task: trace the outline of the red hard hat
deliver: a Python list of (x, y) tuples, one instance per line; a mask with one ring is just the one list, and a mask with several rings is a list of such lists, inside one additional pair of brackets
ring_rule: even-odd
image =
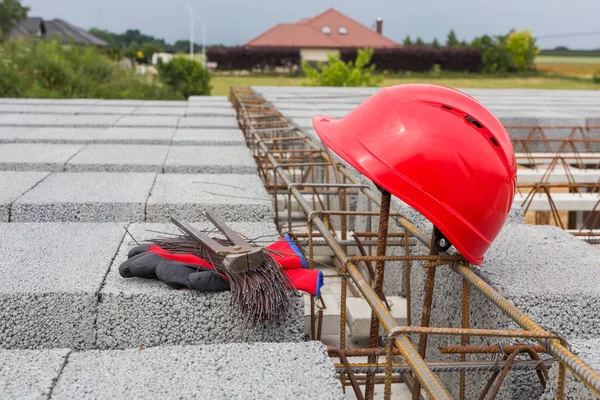
[(343, 159), (379, 186), (404, 201), (429, 219), (468, 261), (477, 265), (482, 263), (485, 253), (503, 226), (513, 201), (516, 182), (516, 161), (510, 138), (501, 124), (488, 110), (473, 98), (457, 90), (441, 86), (424, 84), (406, 84), (382, 89), (340, 120), (318, 115), (313, 117), (314, 128), (324, 143)]

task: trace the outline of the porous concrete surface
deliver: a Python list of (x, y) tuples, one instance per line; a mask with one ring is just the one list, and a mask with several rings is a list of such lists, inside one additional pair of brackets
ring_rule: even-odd
[(145, 217), (144, 211), (146, 202), (156, 176), (154, 173), (110, 173), (82, 172), (80, 173), (63, 173), (53, 174), (13, 203), (11, 220), (18, 222), (49, 222), (53, 221), (74, 222), (102, 222), (113, 221), (122, 222), (143, 221)]
[(109, 127), (113, 125), (123, 117), (119, 115), (64, 115), (55, 120), (51, 121), (47, 124), (48, 126), (69, 127), (89, 127), (93, 126), (100, 127)]
[(192, 145), (215, 146), (245, 145), (244, 133), (239, 129), (178, 129), (173, 136), (172, 145)]
[(140, 107), (134, 110), (133, 113), (135, 115), (145, 115), (166, 116), (183, 116), (185, 113), (185, 107)]
[[(573, 340), (569, 342), (572, 351), (577, 356), (593, 370), (600, 371), (600, 338), (587, 340)], [(569, 371), (566, 375), (565, 388), (565, 400), (596, 400), (599, 398)], [(550, 379), (541, 400), (552, 400), (556, 399), (557, 372), (558, 368), (555, 366), (549, 370)]]
[(10, 219), (11, 206), (14, 201), (37, 184), (46, 177), (48, 176), (49, 172), (34, 172), (0, 171), (0, 222), (8, 222)]
[(64, 127), (60, 128), (44, 127), (36, 128), (20, 136), (17, 140), (18, 142), (33, 143), (73, 144), (87, 144), (94, 143), (106, 130), (106, 128), (84, 128)]
[(0, 271), (2, 275), (0, 282), (0, 348), (12, 349), (70, 348), (79, 349), (92, 347), (96, 340), (97, 297), (102, 283), (123, 237), (123, 228), (117, 224), (7, 223), (0, 225)]
[(177, 124), (180, 117), (176, 116), (156, 116), (125, 116), (118, 120), (115, 126), (122, 127), (158, 127), (175, 128)]
[(57, 114), (36, 114), (34, 118), (30, 115), (24, 114), (0, 114), (0, 126), (31, 127), (40, 126), (51, 125), (61, 116)]
[(185, 117), (180, 119), (177, 128), (222, 128), (231, 129), (238, 128), (237, 118), (232, 116), (228, 117), (224, 117), (218, 116), (212, 117), (207, 116), (203, 117)]
[(186, 399), (192, 398), (207, 399), (336, 399), (341, 400), (345, 398), (331, 361), (327, 356), (325, 345), (317, 342), (301, 343), (277, 343), (192, 346), (179, 346), (159, 348), (99, 351), (90, 351), (72, 354), (56, 384), (52, 396), (54, 400), (79, 398), (84, 399), (146, 398), (151, 399), (175, 398)]
[(209, 148), (198, 146), (172, 146), (164, 164), (164, 173), (192, 173), (215, 174), (252, 174), (256, 173), (256, 164), (254, 159), (251, 154), (249, 149), (243, 146), (213, 146)]
[(156, 180), (146, 207), (146, 222), (168, 222), (171, 215), (190, 221), (206, 221), (205, 214), (208, 210), (226, 221), (262, 221), (273, 220), (274, 216), (272, 202), (260, 178), (256, 175), (248, 174), (244, 175), (234, 174), (162, 174), (157, 176)]
[(127, 128), (117, 127), (112, 127), (102, 132), (102, 134), (95, 141), (95, 143), (136, 144), (166, 145), (170, 144), (175, 131), (175, 128), (141, 128), (131, 127)]
[(7, 399), (13, 399), (44, 400), (49, 398), (52, 388), (62, 369), (69, 353), (69, 349), (57, 349), (55, 350), (0, 350), (0, 398)]
[(194, 116), (227, 116), (236, 117), (237, 115), (236, 111), (231, 106), (229, 103), (229, 107), (199, 106), (190, 106), (186, 109), (185, 114), (187, 117)]
[(161, 173), (170, 146), (154, 145), (109, 145), (90, 145), (81, 150), (78, 154), (71, 158), (65, 167), (66, 171), (81, 172), (152, 172)]
[(6, 127), (0, 126), (0, 143), (10, 143), (16, 141), (16, 139), (25, 134), (29, 132), (35, 128), (19, 127)]
[[(156, 280), (137, 278), (122, 278), (118, 271), (119, 265), (126, 260), (128, 251), (136, 245), (135, 241), (128, 235), (124, 240), (108, 274), (100, 294), (100, 300), (98, 308), (98, 347), (103, 349), (114, 348), (148, 347), (162, 345), (178, 345), (241, 342), (297, 342), (303, 340), (303, 303), (301, 297), (293, 297), (291, 306), (283, 322), (245, 329), (241, 317), (230, 305), (230, 292), (218, 293), (203, 293), (187, 290), (175, 290)], [(273, 222), (233, 222), (228, 224), (235, 230), (250, 238), (258, 238), (264, 244), (278, 240), (279, 236)], [(170, 224), (131, 224), (128, 230), (138, 243), (157, 237), (162, 237), (178, 232), (176, 226)], [(214, 229), (213, 225), (206, 223), (193, 224), (200, 229)]]
[(66, 162), (81, 150), (84, 146), (78, 145), (32, 144), (9, 143), (5, 144), (0, 144), (0, 170), (25, 170), (62, 171)]

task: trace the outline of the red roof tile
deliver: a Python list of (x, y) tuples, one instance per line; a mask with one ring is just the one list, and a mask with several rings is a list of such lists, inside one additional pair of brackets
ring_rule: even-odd
[[(248, 42), (245, 46), (256, 47), (278, 46), (285, 47), (320, 48), (367, 47), (375, 48), (388, 47), (400, 47), (396, 43), (382, 35), (333, 9), (330, 9), (316, 16), (303, 19), (296, 23), (290, 24), (279, 24)], [(325, 34), (321, 29), (326, 26), (330, 28), (331, 34)], [(340, 34), (338, 29), (342, 27), (346, 29), (347, 34)]]

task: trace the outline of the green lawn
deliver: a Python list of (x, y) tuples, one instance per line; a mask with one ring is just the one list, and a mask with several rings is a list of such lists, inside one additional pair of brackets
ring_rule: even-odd
[[(388, 86), (406, 83), (431, 83), (460, 88), (511, 88), (589, 90), (600, 90), (600, 84), (595, 84), (590, 80), (580, 80), (538, 76), (530, 77), (487, 77), (483, 75), (459, 75), (455, 77), (435, 77), (424, 75), (412, 77), (391, 77), (384, 80), (383, 85)], [(230, 86), (301, 86), (308, 81), (301, 77), (265, 76), (222, 76), (218, 75), (213, 77), (211, 83), (213, 87), (212, 95), (228, 95)]]

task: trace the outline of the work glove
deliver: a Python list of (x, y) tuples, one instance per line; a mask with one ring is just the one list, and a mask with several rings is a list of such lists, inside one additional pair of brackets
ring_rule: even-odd
[(120, 265), (119, 270), (120, 275), (125, 278), (136, 277), (157, 279), (171, 287), (177, 289), (189, 288), (203, 292), (220, 292), (229, 290), (229, 284), (223, 276), (215, 271), (213, 266), (208, 262), (197, 256), (190, 254), (181, 254), (169, 252), (156, 245), (150, 244), (142, 244), (132, 249), (128, 255), (128, 259)]

